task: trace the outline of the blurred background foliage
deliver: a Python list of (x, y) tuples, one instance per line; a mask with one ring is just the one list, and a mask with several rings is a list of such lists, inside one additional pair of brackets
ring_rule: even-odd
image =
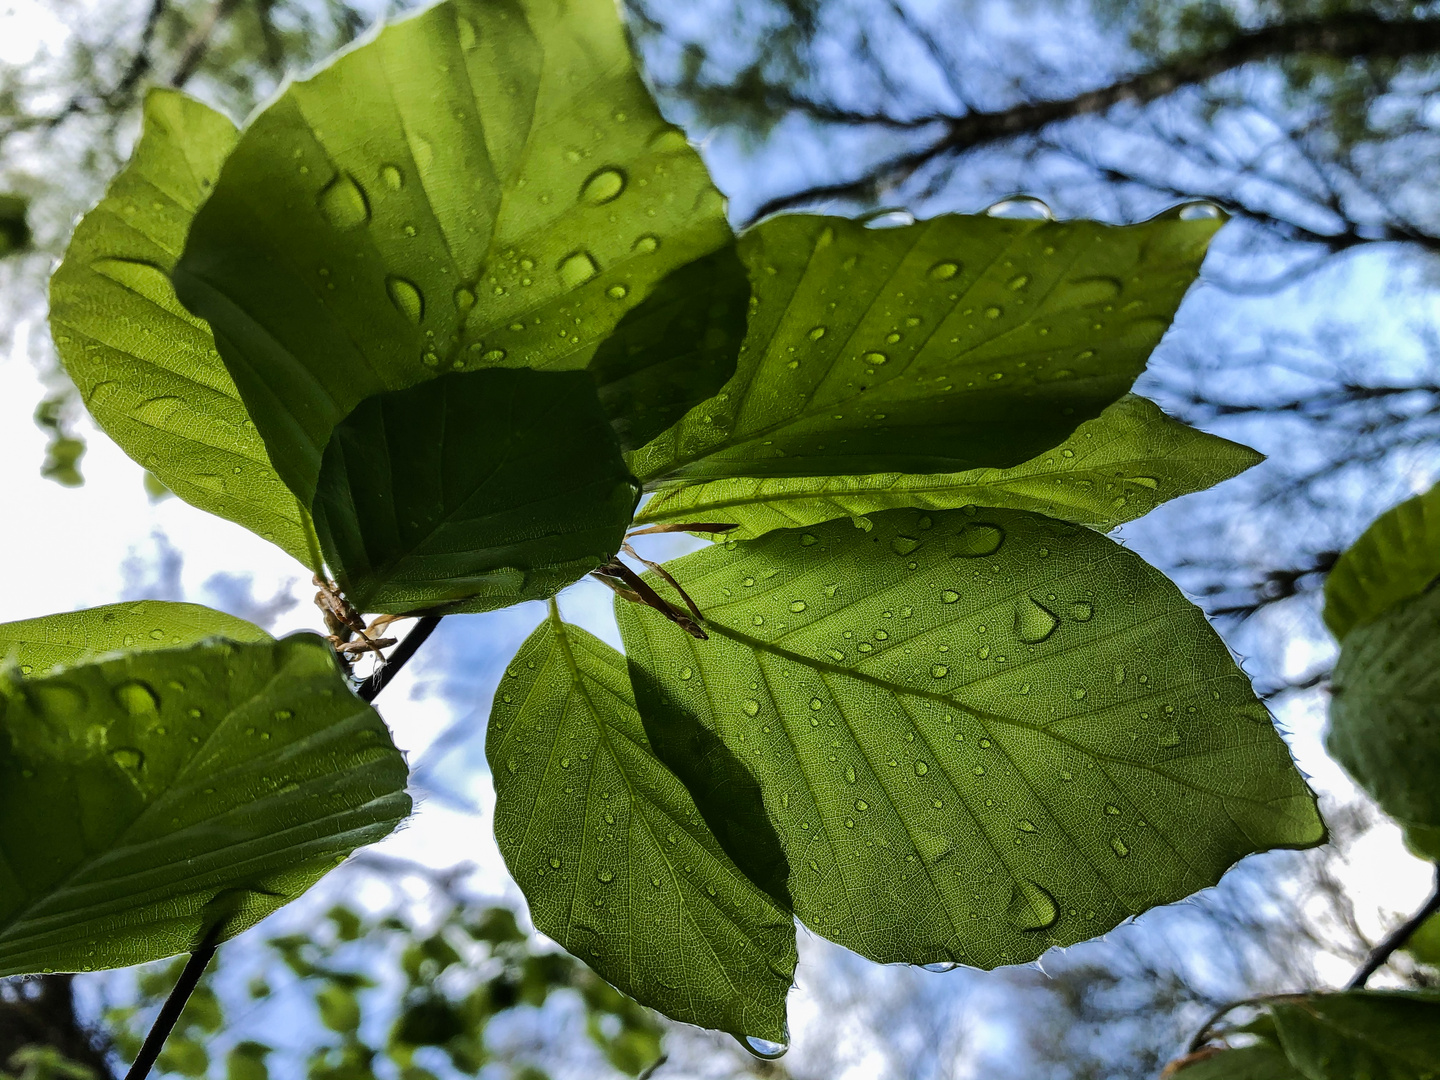
[[(1367, 843), (1400, 860), (1398, 841), (1337, 771), (1315, 764), (1333, 649), (1318, 619), (1317, 591), (1336, 555), (1376, 513), (1440, 475), (1440, 4), (1367, 0), (625, 0), (631, 33), (664, 108), (706, 153), (738, 227), (777, 210), (979, 212), (1019, 192), (1043, 200), (1055, 215), (1134, 222), (1185, 200), (1206, 199), (1231, 214), (1194, 292), (1138, 389), (1189, 422), (1259, 447), (1271, 460), (1238, 481), (1164, 509), (1122, 534), (1201, 601), (1257, 682), (1322, 789), (1335, 843), (1314, 853), (1279, 853), (1246, 862), (1219, 889), (1029, 968), (924, 981), (806, 943), (800, 969), (810, 1030), (835, 1032), (779, 1063), (750, 1059), (730, 1041), (671, 1024), (630, 1003), (493, 904), (498, 884), (360, 857), (331, 877), (331, 885), (221, 954), (160, 1064), (168, 1075), (236, 1080), (584, 1076), (792, 1076), (1153, 1078), (1216, 1004), (1255, 994), (1338, 984), (1409, 902), (1403, 890), (1356, 891), (1376, 870)], [(48, 439), (45, 459), (5, 462), (72, 487), (83, 483), (85, 441), (98, 437), (56, 364), (44, 326), (47, 278), (74, 225), (127, 155), (147, 85), (182, 86), (240, 120), (283, 81), (409, 5), (362, 0), (0, 0), (0, 112), (0, 347), (42, 373), (45, 391), (33, 414)], [(105, 1080), (122, 1072), (175, 976), (173, 963), (118, 975), (0, 982), (0, 1072), (27, 1080)], [(1419, 953), (1398, 955), (1384, 974), (1390, 985), (1437, 985)]]

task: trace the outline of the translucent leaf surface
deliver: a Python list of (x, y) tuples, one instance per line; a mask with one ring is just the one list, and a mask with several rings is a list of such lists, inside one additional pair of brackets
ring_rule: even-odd
[(1129, 916), (1209, 886), (1242, 855), (1271, 847), (1312, 845), (1325, 835), (1314, 802), (1266, 712), (1204, 616), (1159, 572), (1097, 532), (1019, 511), (896, 511), (876, 515), (868, 533), (842, 520), (701, 551), (668, 566), (704, 613), (710, 641), (692, 640), (648, 609), (617, 603), (640, 710), (657, 753), (688, 785), (709, 822), (727, 813), (730, 788), (757, 783), (774, 833), (785, 851), (795, 912), (813, 929), (875, 960), (920, 963), (958, 961), (982, 967), (1029, 961), (1049, 947), (1093, 937)]
[(587, 372), (542, 372), (525, 369), (486, 369), (452, 375), (366, 400), (337, 427), (326, 453), (314, 508), (316, 526), (327, 561), (351, 601), (365, 611), (403, 612), (443, 606), (447, 611), (483, 611), (550, 596), (617, 552), (639, 493), (621, 457), (619, 445)]
[(179, 304), (168, 276), (182, 248), (195, 211), (208, 194), (237, 135), (228, 118), (174, 90), (152, 90), (145, 100), (143, 133), (127, 166), (113, 181), (101, 203), (81, 220), (51, 284), (51, 327), (61, 360), (99, 426), (171, 491), (193, 505), (243, 525), (312, 567), (303, 511), (276, 473), (216, 348), (209, 327)]
[(1281, 1045), (1292, 1063), (1309, 1080), (1431, 1080), (1440, 1074), (1440, 995), (1433, 992), (1353, 991), (1278, 999), (1270, 1005)]
[(0, 624), (0, 661), (8, 660), (18, 665), (23, 675), (43, 675), (52, 668), (88, 660), (109, 652), (166, 649), (191, 644), (212, 636), (247, 642), (271, 640), (268, 633), (247, 621), (200, 605), (166, 601), (142, 600)]
[(746, 332), (751, 291), (746, 270), (733, 245), (729, 245), (677, 270), (661, 281), (645, 302), (630, 311), (598, 349), (590, 366), (605, 406), (627, 453), (637, 449), (675, 424), (688, 409), (718, 392), (735, 373), (737, 356)]
[(1356, 625), (1372, 621), (1396, 603), (1424, 591), (1440, 574), (1440, 485), (1404, 502), (1381, 515), (1337, 561), (1326, 580), (1324, 618), (1337, 639), (1343, 639)]
[(1440, 859), (1440, 788), (1435, 781), (1440, 772), (1440, 590), (1432, 589), (1394, 604), (1370, 621), (1357, 624), (1345, 635), (1333, 676), (1327, 750), (1378, 803), (1383, 810), (1406, 826), (1412, 843)]
[(564, 624), (553, 615), (530, 636), (508, 667), (488, 722), (487, 751), (496, 787), (495, 833), (507, 865), (529, 901), (534, 924), (628, 994), (676, 1019), (770, 1040), (785, 1038), (785, 1000), (796, 964), (794, 918), (744, 876), (713, 837), (682, 783), (653, 755), (635, 707), (623, 656), (584, 631)]
[(858, 521), (866, 515), (892, 508), (953, 509), (971, 504), (1029, 510), (1107, 530), (1144, 515), (1164, 501), (1210, 487), (1257, 464), (1263, 457), (1246, 447), (1197, 430), (1171, 418), (1146, 399), (1129, 394), (1080, 427), (1063, 444), (1013, 468), (919, 475), (896, 473), (826, 477), (734, 478), (664, 490), (645, 504), (636, 523), (725, 522), (738, 525), (735, 537), (751, 537), (774, 529), (808, 525), (848, 516)]
[(325, 641), (307, 633), (275, 642), (210, 642), (185, 649), (133, 653), (0, 687), (0, 974), (126, 966), (188, 950), (217, 921), (231, 937), (305, 890), (353, 849), (384, 837), (409, 811), (405, 766), (377, 713), (352, 694)]
[(1168, 217), (1129, 227), (948, 215), (903, 228), (877, 230), (844, 218), (783, 214), (748, 230), (738, 243), (755, 291), (755, 309), (736, 375), (719, 395), (697, 407), (632, 463), (642, 480), (944, 472), (1015, 465), (1057, 444), (1127, 391), (1173, 316), (1218, 223)]
[(175, 279), (184, 302), (206, 318), (283, 478), (309, 503), (330, 431), (358, 402), (379, 392), (410, 386), (442, 371), (479, 366), (583, 367), (616, 324), (666, 273), (730, 242), (723, 201), (685, 137), (664, 122), (636, 72), (613, 0), (449, 0), (385, 29), (311, 78), (293, 83), (247, 127), (193, 229)]

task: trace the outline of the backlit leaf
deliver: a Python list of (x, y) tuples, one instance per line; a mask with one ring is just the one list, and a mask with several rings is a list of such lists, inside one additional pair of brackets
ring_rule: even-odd
[(874, 229), (842, 217), (779, 215), (747, 231), (737, 242), (755, 293), (754, 311), (736, 375), (714, 399), (702, 403), (631, 462), (638, 476), (652, 486), (667, 479), (708, 480), (734, 476), (787, 477), (899, 472), (930, 473), (1013, 466), (1058, 444), (1129, 389), (1193, 280), (1217, 222), (1168, 216), (1129, 227), (947, 215), (899, 229)]
[(722, 522), (737, 524), (736, 537), (752, 537), (774, 529), (808, 525), (847, 516), (858, 521), (866, 515), (893, 508), (948, 509), (977, 505), (1023, 509), (1105, 530), (1142, 516), (1162, 502), (1209, 487), (1258, 463), (1262, 456), (1244, 446), (1197, 430), (1171, 418), (1145, 398), (1127, 395), (1081, 426), (1063, 444), (1015, 467), (942, 474), (883, 473), (857, 476), (734, 478), (663, 490), (643, 506), (635, 523)]
[(785, 1001), (796, 963), (794, 918), (742, 874), (701, 819), (686, 788), (653, 754), (635, 707), (623, 656), (584, 631), (562, 623), (554, 611), (512, 659), (492, 709), (486, 750), (496, 783), (495, 835), (507, 865), (528, 899), (534, 923), (619, 988), (676, 1019), (776, 1041), (785, 1038)]
[(614, 0), (450, 0), (388, 27), (310, 78), (293, 83), (247, 126), (190, 234), (175, 280), (186, 305), (206, 318), (283, 478), (309, 504), (330, 432), (361, 400), (459, 368), (505, 365), (555, 369), (584, 367), (615, 325), (666, 273), (730, 242), (723, 201), (684, 135), (664, 122), (634, 67)]
[(247, 527), (313, 568), (303, 511), (274, 471), (264, 446), (215, 347), (209, 327), (179, 304), (168, 276), (182, 248), (195, 211), (208, 194), (237, 136), (231, 120), (176, 91), (152, 90), (145, 100), (143, 132), (127, 167), (114, 179), (101, 203), (81, 220), (51, 284), (51, 327), (59, 355), (97, 424), (168, 489), (193, 505)]
[(269, 641), (271, 635), (245, 620), (200, 605), (144, 599), (0, 624), (0, 661), (8, 660), (18, 665), (22, 674), (41, 676), (56, 666), (76, 664), (110, 652), (168, 649), (197, 642), (211, 636), (246, 642)]
[(589, 373), (500, 368), (454, 374), (364, 401), (337, 427), (326, 452), (314, 508), (316, 526), (327, 561), (351, 601), (366, 611), (403, 612), (441, 607), (448, 611), (485, 611), (551, 595), (608, 559), (619, 549), (638, 494)]
[(1173, 1072), (1168, 1070), (1162, 1074), (1163, 1080), (1173, 1077), (1183, 1080), (1307, 1080), (1306, 1076), (1294, 1067), (1281, 1049), (1268, 1042), (1255, 1046), (1206, 1052), (1194, 1056), (1189, 1063)]
[(1358, 991), (1276, 999), (1269, 1004), (1279, 1039), (1290, 1061), (1309, 1080), (1431, 1080), (1440, 1074), (1440, 995), (1433, 992)]
[(1432, 589), (1392, 604), (1376, 617), (1353, 626), (1345, 635), (1333, 677), (1327, 750), (1378, 803), (1382, 809), (1405, 826), (1411, 845), (1440, 860), (1440, 788), (1434, 780), (1440, 772), (1440, 589)]
[(409, 812), (405, 766), (377, 713), (351, 693), (327, 643), (306, 633), (271, 642), (210, 642), (182, 649), (132, 653), (0, 686), (0, 974), (120, 967), (187, 951), (216, 923), (229, 938), (301, 893), (355, 848), (382, 838)]
[(726, 814), (730, 788), (756, 784), (788, 862), (794, 909), (807, 926), (875, 960), (917, 963), (956, 961), (981, 967), (1032, 960), (1045, 949), (1098, 935), (1129, 916), (1211, 885), (1242, 855), (1274, 847), (1313, 845), (1325, 836), (1314, 802), (1260, 701), (1204, 617), (1160, 572), (1097, 532), (1017, 510), (939, 511), (894, 510), (875, 515), (869, 533), (841, 520), (711, 548), (668, 565), (704, 614), (710, 641), (695, 641), (648, 609), (616, 603), (640, 711), (657, 754), (686, 782), (708, 822)]
[(1398, 505), (1377, 518), (1351, 547), (1341, 555), (1328, 576), (1325, 585), (1325, 621), (1337, 638), (1343, 640), (1356, 625), (1372, 621), (1398, 602), (1423, 592), (1440, 574), (1440, 485)]

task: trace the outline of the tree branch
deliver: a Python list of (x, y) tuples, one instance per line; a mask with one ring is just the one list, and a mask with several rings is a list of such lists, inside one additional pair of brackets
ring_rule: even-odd
[(1425, 904), (1408, 919), (1383, 939), (1371, 952), (1364, 963), (1346, 985), (1346, 990), (1362, 989), (1371, 975), (1388, 961), (1392, 954), (1403, 946), (1424, 921), (1440, 910), (1440, 865), (1435, 869), (1435, 883)]
[(418, 650), (439, 624), (442, 616), (435, 615), (421, 617), (394, 650), (374, 672), (358, 687), (357, 695), (368, 704), (388, 685)]
[[(944, 119), (945, 132), (937, 141), (881, 162), (856, 179), (808, 188), (769, 200), (757, 210), (754, 219), (802, 204), (829, 198), (864, 198), (905, 177), (941, 155), (952, 154), (1039, 131), (1055, 123), (1103, 113), (1122, 103), (1142, 105), (1254, 62), (1304, 54), (1348, 61), (1359, 58), (1400, 59), (1440, 52), (1440, 19), (1385, 20), (1367, 13), (1285, 23), (1239, 34), (1214, 50), (1177, 57), (1170, 63), (1065, 99), (1023, 103), (1001, 110), (970, 113)], [(891, 126), (910, 126), (908, 121), (886, 121)]]

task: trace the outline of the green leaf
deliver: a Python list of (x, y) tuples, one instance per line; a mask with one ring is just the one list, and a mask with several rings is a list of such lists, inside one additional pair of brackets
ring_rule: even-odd
[(1326, 580), (1324, 618), (1337, 639), (1342, 640), (1358, 625), (1373, 621), (1400, 601), (1425, 591), (1440, 575), (1440, 484), (1402, 503), (1378, 517), (1336, 562)]
[(189, 950), (217, 922), (229, 938), (304, 891), (355, 848), (386, 836), (409, 811), (405, 766), (377, 713), (352, 695), (327, 643), (306, 633), (271, 642), (209, 642), (183, 649), (132, 653), (0, 687), (0, 974), (127, 966)]
[(1259, 463), (1264, 457), (1249, 448), (1197, 430), (1171, 418), (1147, 399), (1128, 394), (1082, 425), (1063, 444), (1013, 468), (924, 475), (887, 473), (853, 476), (735, 478), (666, 489), (650, 500), (636, 517), (636, 523), (727, 522), (738, 526), (732, 537), (753, 537), (775, 529), (809, 525), (848, 516), (863, 527), (865, 515), (900, 507), (939, 510), (978, 505), (1023, 509), (1105, 530), (1142, 516), (1162, 502), (1210, 487)]
[(102, 202), (81, 220), (51, 284), (51, 328), (60, 357), (98, 425), (165, 486), (190, 504), (245, 526), (313, 568), (304, 510), (280, 481), (217, 350), (208, 325), (187, 312), (174, 295), (169, 277), (197, 208), (206, 197), (237, 137), (233, 123), (222, 115), (174, 90), (152, 90), (145, 99), (143, 132), (129, 163), (111, 184)]
[(1359, 623), (1346, 633), (1333, 675), (1327, 750), (1384, 810), (1406, 827), (1411, 843), (1427, 851), (1427, 857), (1440, 859), (1440, 849), (1434, 842), (1440, 831), (1440, 788), (1434, 781), (1440, 766), (1440, 589), (1433, 588), (1392, 605), (1370, 621)]
[(589, 373), (486, 369), (455, 374), (365, 400), (338, 426), (326, 451), (314, 508), (316, 526), (327, 561), (351, 601), (364, 611), (404, 612), (443, 606), (446, 611), (485, 611), (551, 595), (601, 564), (619, 549), (638, 495)]
[(1012, 466), (1055, 446), (1130, 388), (1194, 277), (1217, 222), (1166, 217), (1129, 227), (948, 215), (903, 228), (879, 230), (849, 219), (783, 214), (748, 230), (738, 243), (755, 291), (754, 312), (736, 375), (718, 396), (692, 409), (680, 424), (636, 457), (631, 466), (648, 485), (671, 478), (697, 482), (734, 476), (787, 477), (899, 472), (929, 473)]
[(723, 201), (684, 136), (665, 123), (636, 72), (613, 0), (450, 0), (390, 26), (309, 79), (293, 83), (248, 125), (192, 230), (175, 278), (183, 301), (214, 326), (219, 345), (283, 478), (308, 506), (331, 431), (360, 401), (382, 391), (404, 388), (458, 367), (582, 368), (619, 321), (666, 273), (730, 242)]
[(1281, 1044), (1293, 1065), (1310, 1080), (1431, 1080), (1440, 1074), (1440, 994), (1432, 992), (1370, 991), (1363, 990), (1277, 999), (1270, 1004)]
[(0, 659), (18, 664), (23, 675), (45, 675), (51, 668), (86, 661), (109, 652), (167, 649), (196, 643), (207, 637), (221, 637), (243, 642), (269, 641), (269, 633), (242, 619), (196, 604), (150, 600), (114, 604), (0, 624)]
[(1261, 1044), (1255, 1046), (1236, 1049), (1228, 1049), (1197, 1058), (1193, 1062), (1171, 1073), (1167, 1070), (1164, 1077), (1178, 1077), (1184, 1080), (1307, 1080), (1304, 1074), (1295, 1069), (1282, 1050), (1272, 1045)]
[(1242, 855), (1267, 848), (1314, 845), (1325, 835), (1311, 794), (1248, 682), (1203, 616), (1155, 568), (1097, 532), (1021, 511), (894, 511), (876, 514), (868, 534), (841, 520), (704, 550), (668, 566), (704, 614), (709, 641), (692, 640), (648, 609), (616, 603), (640, 710), (656, 752), (686, 783), (710, 823), (730, 812), (731, 792), (752, 778), (788, 860), (793, 909), (809, 927), (875, 960), (992, 966), (1030, 961), (1047, 948), (1097, 936), (1129, 916), (1211, 885)]
[(562, 623), (552, 607), (551, 617), (529, 637), (507, 669), (490, 718), (486, 747), (496, 786), (495, 832), (505, 862), (528, 899), (534, 924), (626, 993), (676, 1019), (773, 1041), (784, 1038), (786, 997), (796, 962), (794, 919), (741, 874), (701, 819), (685, 786), (653, 755), (635, 708), (623, 656), (584, 631)]
[(1434, 967), (1440, 967), (1440, 915), (1431, 915), (1409, 936), (1402, 949), (1418, 962)]
[(745, 337), (750, 293), (749, 277), (732, 244), (668, 274), (644, 302), (629, 312), (597, 350), (589, 367), (626, 453), (637, 450), (675, 424), (688, 409), (718, 392), (735, 373), (737, 355)]

